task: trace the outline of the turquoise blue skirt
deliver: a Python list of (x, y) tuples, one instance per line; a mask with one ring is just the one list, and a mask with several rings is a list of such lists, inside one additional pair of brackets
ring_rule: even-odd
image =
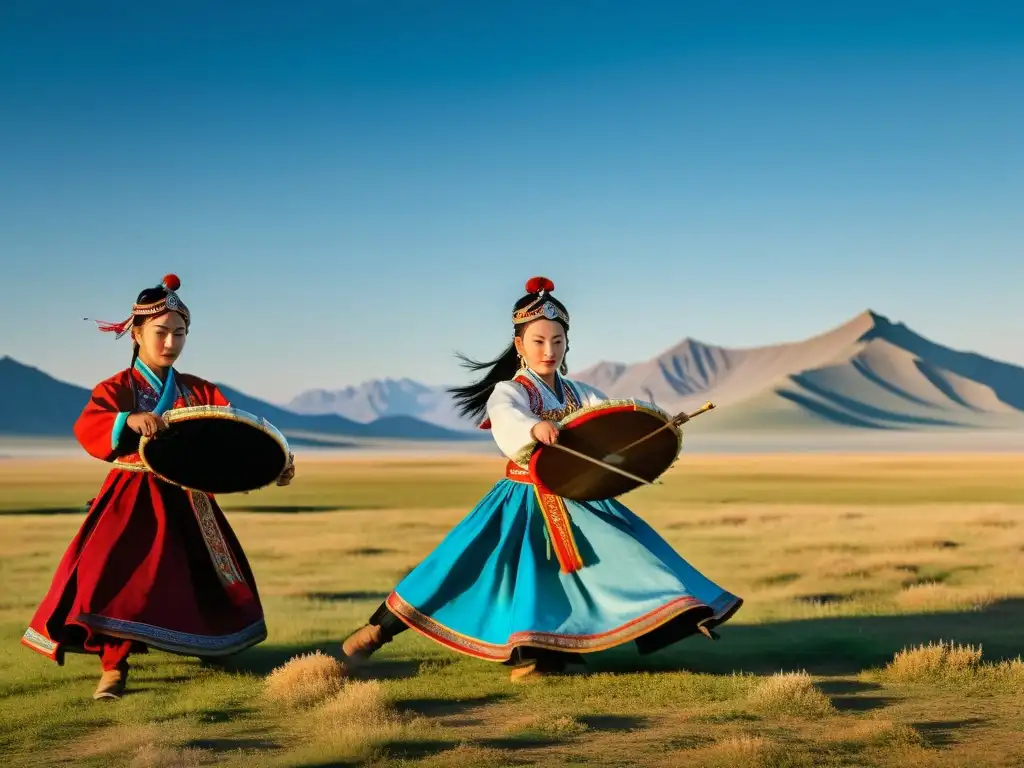
[(386, 602), (389, 609), (412, 629), (456, 651), (491, 661), (508, 661), (516, 650), (528, 647), (575, 653), (597, 652), (635, 640), (642, 652), (649, 652), (727, 620), (743, 602), (698, 572), (649, 526), (618, 501), (580, 502), (564, 500), (583, 567), (573, 572), (563, 572), (550, 545), (548, 531), (534, 485), (507, 479), (500, 481), (430, 555), (398, 584)]

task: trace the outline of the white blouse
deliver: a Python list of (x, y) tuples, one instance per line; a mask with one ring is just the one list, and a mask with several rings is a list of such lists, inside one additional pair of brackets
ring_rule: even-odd
[(505, 456), (518, 463), (526, 462), (536, 442), (530, 433), (534, 426), (545, 418), (558, 421), (571, 413), (565, 397), (566, 388), (572, 387), (579, 396), (581, 408), (591, 406), (610, 399), (598, 390), (585, 384), (559, 377), (563, 386), (563, 395), (561, 399), (533, 371), (525, 370), (516, 374), (529, 376), (540, 394), (543, 417), (532, 411), (526, 387), (514, 381), (504, 381), (496, 384), (486, 406), (492, 435), (498, 447)]

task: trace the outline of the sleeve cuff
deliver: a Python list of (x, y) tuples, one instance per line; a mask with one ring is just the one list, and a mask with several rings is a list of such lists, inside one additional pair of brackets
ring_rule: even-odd
[(129, 412), (119, 412), (115, 418), (111, 434), (111, 449), (113, 450), (117, 448), (122, 432), (126, 425), (127, 420), (130, 414)]

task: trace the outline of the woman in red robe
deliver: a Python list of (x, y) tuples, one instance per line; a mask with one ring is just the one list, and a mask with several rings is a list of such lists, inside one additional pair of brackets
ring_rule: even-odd
[[(170, 409), (199, 405), (226, 406), (230, 404), (215, 385), (197, 377), (177, 372), (173, 367), (184, 347), (191, 315), (177, 293), (181, 281), (169, 274), (159, 286), (141, 291), (129, 319), (117, 324), (99, 323), (101, 330), (132, 336), (134, 347), (131, 367), (98, 384), (73, 429), (78, 440), (89, 454), (113, 465), (82, 526), (61, 561), (50, 587), (21, 642), (62, 665), (66, 651), (99, 654), (103, 671), (94, 699), (118, 699), (126, 687), (129, 653), (145, 652), (149, 646), (173, 653), (203, 657), (227, 656), (263, 641), (268, 636), (256, 584), (242, 548), (215, 500), (205, 493), (184, 490), (149, 474), (138, 455), (139, 436), (151, 436), (167, 427), (161, 416)], [(277, 483), (287, 485), (295, 473), (290, 464)]]

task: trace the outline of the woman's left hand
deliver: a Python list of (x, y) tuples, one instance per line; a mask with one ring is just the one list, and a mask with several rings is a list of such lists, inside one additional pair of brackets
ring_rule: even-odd
[(289, 454), (289, 460), (287, 466), (278, 479), (276, 483), (279, 486), (285, 486), (289, 485), (294, 477), (295, 473), (294, 458), (293, 454)]

